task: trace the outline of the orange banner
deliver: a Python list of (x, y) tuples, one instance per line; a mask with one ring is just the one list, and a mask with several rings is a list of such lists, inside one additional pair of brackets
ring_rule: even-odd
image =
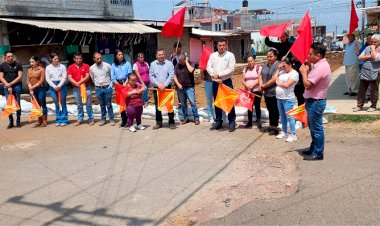
[(29, 121), (32, 121), (33, 119), (41, 117), (43, 114), (42, 110), (39, 104), (38, 103), (38, 102), (34, 95), (32, 98), (32, 102), (31, 113), (29, 119)]
[(2, 119), (8, 118), (7, 117), (15, 112), (20, 109), (20, 107), (16, 100), (16, 99), (13, 94), (9, 94), (7, 100), (5, 107), (2, 113)]
[(170, 113), (174, 111), (173, 107), (174, 103), (174, 89), (167, 89), (163, 90), (157, 89), (158, 104), (158, 107), (157, 107), (159, 111), (169, 112)]
[(298, 107), (291, 110), (285, 113), (297, 120), (300, 121), (305, 124), (305, 127), (309, 126), (308, 125), (307, 112), (305, 108), (305, 104), (303, 104), (299, 106)]
[(219, 84), (217, 96), (214, 102), (214, 105), (219, 108), (228, 113), (231, 111), (236, 101), (236, 100), (239, 96), (238, 92), (223, 84)]

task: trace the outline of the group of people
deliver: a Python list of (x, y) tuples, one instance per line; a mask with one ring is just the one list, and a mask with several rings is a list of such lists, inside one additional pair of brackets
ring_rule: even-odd
[(347, 89), (344, 95), (357, 96), (357, 106), (353, 108), (353, 112), (362, 111), (364, 104), (368, 101), (372, 102), (370, 106), (367, 110), (367, 112), (372, 112), (376, 111), (378, 97), (380, 78), (379, 74), (380, 62), (380, 34), (367, 34), (366, 41), (363, 45), (357, 40), (354, 34), (349, 34), (343, 61), (346, 77)]
[[(101, 108), (101, 119), (99, 126), (105, 125), (108, 112), (110, 126), (116, 125), (112, 105), (113, 86), (122, 85), (128, 88), (125, 111), (121, 111), (121, 127), (126, 127), (132, 132), (145, 129), (141, 122), (143, 107), (148, 105), (148, 87), (152, 87), (156, 113), (156, 125), (152, 128), (156, 130), (163, 126), (162, 112), (159, 110), (157, 90), (171, 89), (174, 82), (177, 91), (181, 124), (190, 123), (187, 100), (191, 105), (195, 126), (200, 123), (196, 102), (194, 86), (194, 76), (195, 64), (189, 60), (187, 53), (183, 51), (180, 43), (174, 43), (175, 52), (170, 56), (170, 60), (165, 59), (165, 51), (159, 48), (156, 53), (156, 60), (149, 65), (144, 59), (144, 53), (138, 53), (136, 62), (132, 65), (125, 60), (123, 52), (119, 50), (115, 51), (112, 65), (102, 61), (102, 55), (96, 51), (93, 55), (94, 63), (91, 67), (83, 61), (82, 53), (73, 54), (74, 63), (67, 68), (59, 62), (59, 57), (54, 53), (50, 55), (51, 64), (44, 68), (39, 65), (38, 57), (30, 57), (30, 68), (27, 74), (27, 84), (31, 95), (35, 96), (44, 113), (33, 127), (45, 127), (47, 123), (46, 92), (44, 85), (45, 80), (50, 88), (50, 94), (55, 104), (56, 110), (55, 126), (66, 126), (68, 122), (68, 115), (66, 103), (67, 91), (67, 80), (72, 87), (78, 111), (76, 126), (81, 125), (84, 121), (84, 104), (88, 117), (87, 121), (90, 126), (94, 125), (90, 79), (95, 84), (95, 92)], [(310, 50), (310, 62), (314, 64), (312, 69), (286, 54), (292, 45), (288, 41), (288, 37), (285, 32), (279, 43), (272, 42), (266, 39), (267, 45), (275, 47), (267, 52), (267, 63), (262, 66), (256, 65), (253, 55), (247, 58), (247, 65), (243, 72), (243, 83), (246, 89), (255, 95), (254, 107), (256, 114), (256, 126), (262, 130), (260, 101), (264, 97), (269, 113), (269, 127), (265, 130), (279, 139), (285, 138), (288, 143), (297, 140), (295, 129), (295, 120), (285, 113), (293, 108), (296, 102), (300, 105), (306, 102), (309, 125), (313, 140), (310, 149), (303, 154), (310, 155), (311, 160), (323, 159), (324, 139), (322, 116), (326, 103), (326, 97), (331, 72), (329, 65), (324, 57), (326, 51), (322, 45), (314, 44)], [(205, 81), (204, 85), (207, 101), (207, 108), (211, 123), (211, 130), (218, 130), (222, 128), (225, 114), (219, 107), (213, 105), (220, 83), (233, 89), (232, 78), (236, 63), (234, 54), (228, 51), (226, 39), (222, 38), (217, 41), (217, 51), (211, 54), (207, 64), (206, 70), (201, 70), (201, 74)], [(14, 60), (12, 52), (6, 52), (6, 60), (0, 67), (0, 80), (5, 86), (5, 95), (14, 94), (20, 104), (20, 99), (22, 75), (22, 66)], [(234, 106), (227, 115), (230, 133), (236, 130), (236, 116)], [(174, 112), (168, 112), (169, 129), (175, 129)], [(253, 113), (248, 110), (248, 121), (245, 128), (253, 127)], [(8, 128), (14, 127), (13, 115), (10, 115)], [(20, 127), (20, 109), (17, 113), (16, 127)], [(83, 102), (83, 86), (85, 86), (87, 99)], [(277, 130), (280, 115), (281, 117), (282, 131)], [(287, 128), (288, 122), (290, 126), (290, 134)], [(137, 126), (133, 126), (135, 119)]]

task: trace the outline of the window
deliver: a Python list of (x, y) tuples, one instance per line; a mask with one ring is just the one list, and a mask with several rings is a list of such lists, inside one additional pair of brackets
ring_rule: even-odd
[(111, 5), (121, 5), (125, 6), (129, 5), (128, 6), (132, 4), (132, 0), (110, 0)]
[(219, 26), (219, 30), (217, 31), (221, 31), (221, 24), (217, 25)]
[(216, 23), (215, 25), (215, 31), (219, 30), (218, 29), (218, 25)]
[(227, 27), (227, 23), (223, 23), (223, 30), (224, 30), (228, 29), (225, 27)]

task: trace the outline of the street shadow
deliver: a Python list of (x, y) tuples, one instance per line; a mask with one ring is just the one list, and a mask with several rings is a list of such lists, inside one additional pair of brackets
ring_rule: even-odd
[(153, 224), (154, 221), (151, 219), (132, 217), (114, 214), (110, 213), (110, 211), (106, 208), (99, 208), (92, 211), (83, 210), (82, 205), (78, 205), (70, 208), (64, 207), (64, 202), (56, 202), (49, 204), (43, 204), (24, 200), (24, 196), (15, 196), (9, 199), (5, 202), (7, 203), (42, 209), (51, 211), (59, 215), (51, 220), (44, 222), (42, 222), (44, 226), (57, 224), (62, 223), (67, 223), (77, 225), (95, 225), (99, 224), (89, 219), (100, 218), (105, 219), (109, 221), (114, 220), (118, 221), (123, 222), (122, 225), (142, 225)]
[(296, 152), (301, 156), (304, 157), (305, 155), (301, 153), (304, 151), (308, 151), (309, 149), (309, 147), (305, 147), (307, 148), (303, 148), (294, 150), (290, 150), (286, 151), (287, 153)]

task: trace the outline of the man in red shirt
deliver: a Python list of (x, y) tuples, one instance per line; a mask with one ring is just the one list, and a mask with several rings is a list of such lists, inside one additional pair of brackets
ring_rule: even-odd
[(67, 71), (68, 79), (71, 84), (73, 88), (73, 94), (75, 98), (77, 106), (78, 120), (74, 125), (77, 126), (81, 125), (84, 119), (84, 113), (82, 99), (83, 94), (80, 87), (84, 85), (86, 89), (86, 94), (87, 98), (85, 102), (86, 104), (86, 108), (88, 117), (88, 121), (90, 126), (94, 125), (94, 120), (92, 108), (91, 97), (90, 76), (89, 72), (90, 68), (89, 65), (82, 62), (83, 60), (82, 54), (78, 52), (74, 54), (73, 61), (74, 59), (74, 64), (70, 65)]

